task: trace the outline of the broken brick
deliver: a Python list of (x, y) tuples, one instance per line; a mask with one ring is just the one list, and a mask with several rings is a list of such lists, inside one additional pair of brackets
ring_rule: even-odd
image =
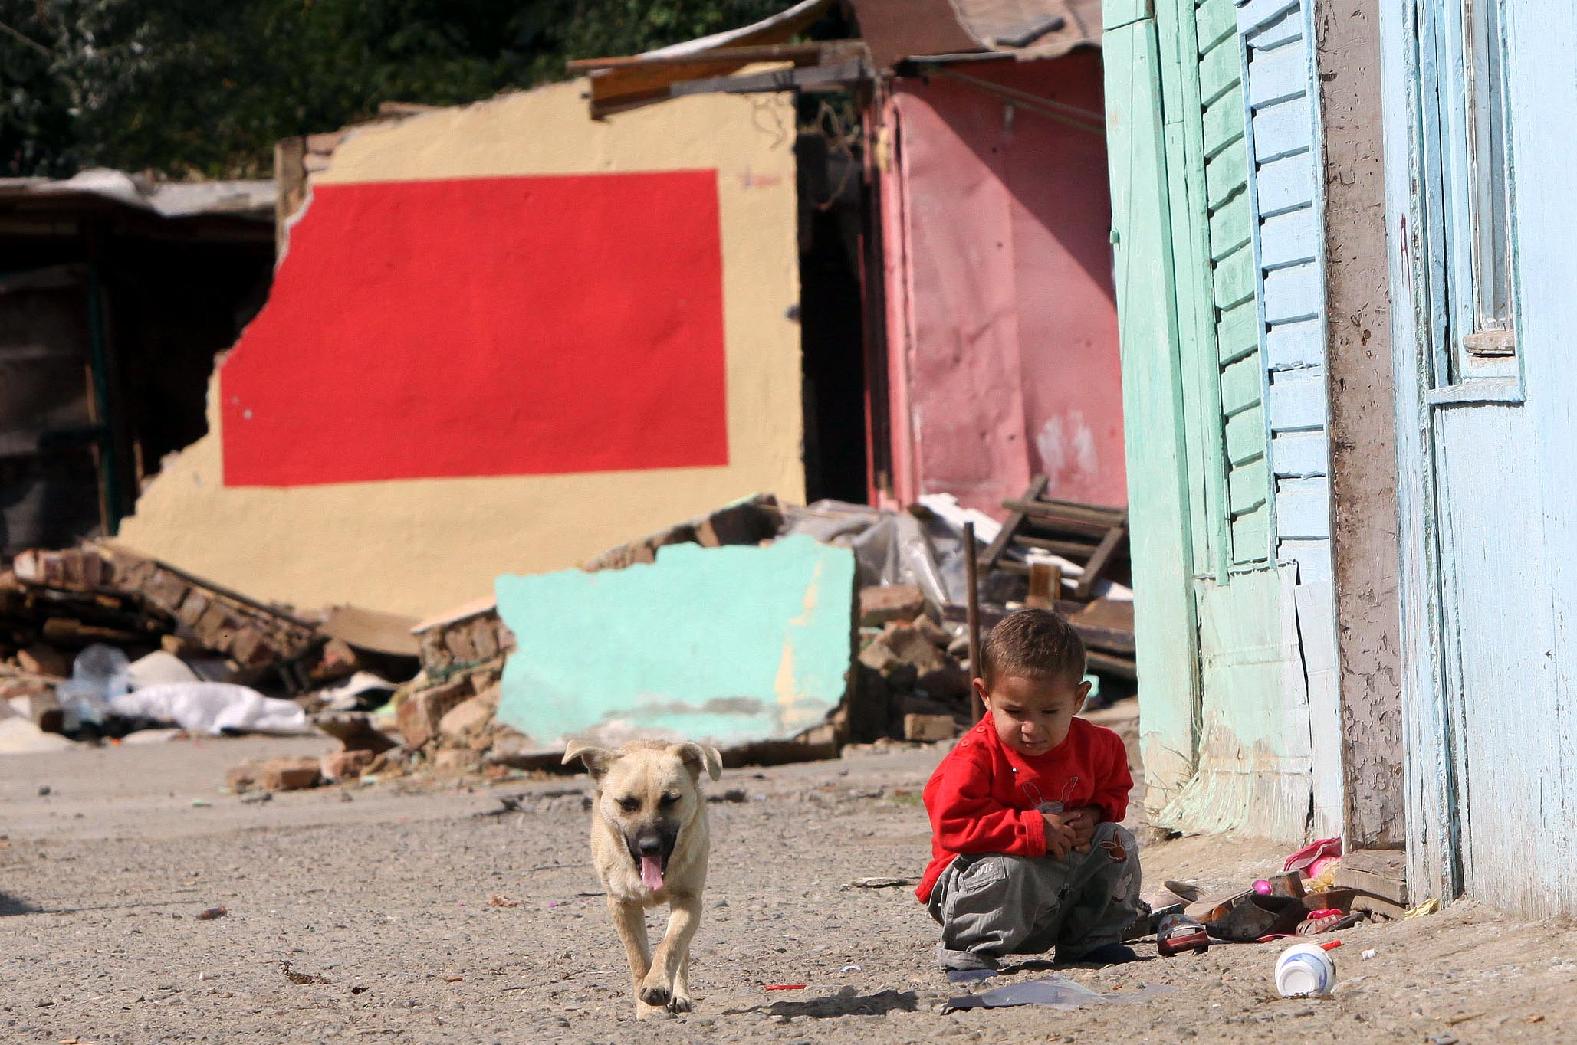
[(879, 626), (892, 621), (912, 621), (923, 614), (925, 606), (924, 596), (918, 587), (911, 585), (889, 585), (864, 587), (859, 593), (860, 622), (861, 626)]
[(397, 714), (398, 728), (409, 748), (421, 748), (438, 734), (440, 722), (445, 714), (473, 695), (468, 681), (461, 680), (409, 693), (400, 705)]
[(498, 693), (494, 690), (488, 693), (467, 699), (458, 704), (443, 715), (438, 724), (438, 733), (446, 740), (462, 741), (486, 729), (493, 719), (497, 707)]
[(331, 751), (321, 757), (319, 765), (321, 775), (330, 782), (357, 778), (371, 766), (377, 755), (374, 751), (366, 749)]
[(906, 714), (903, 723), (904, 739), (909, 741), (932, 742), (951, 740), (957, 735), (957, 724), (952, 715)]

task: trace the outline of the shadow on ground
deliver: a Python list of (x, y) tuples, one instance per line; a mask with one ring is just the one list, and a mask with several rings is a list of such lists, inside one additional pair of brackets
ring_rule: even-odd
[[(864, 1015), (881, 1015), (898, 1011), (912, 1012), (918, 1008), (918, 999), (916, 993), (886, 990), (867, 995), (857, 994), (854, 987), (845, 987), (835, 995), (803, 1001), (778, 1001), (763, 1010), (772, 1016), (823, 1018)], [(749, 1009), (729, 1011), (729, 1015), (763, 1011), (760, 1005)]]
[(21, 899), (4, 892), (0, 892), (0, 917), (36, 913), (39, 909)]

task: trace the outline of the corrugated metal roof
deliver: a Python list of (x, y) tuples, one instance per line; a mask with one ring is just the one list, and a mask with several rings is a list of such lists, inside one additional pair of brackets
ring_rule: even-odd
[(64, 180), (37, 178), (0, 179), (0, 199), (66, 199), (74, 196), (101, 199), (171, 218), (210, 215), (273, 220), (276, 197), (275, 183), (268, 179), (200, 182), (153, 182), (116, 170), (90, 169)]
[(1100, 0), (852, 0), (861, 33), (878, 68), (888, 69), (907, 59), (931, 57), (998, 57), (1024, 60), (1055, 57), (1082, 46), (1100, 46)]

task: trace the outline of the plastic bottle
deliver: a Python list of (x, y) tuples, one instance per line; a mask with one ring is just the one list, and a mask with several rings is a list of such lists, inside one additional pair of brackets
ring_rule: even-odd
[(1342, 945), (1337, 939), (1324, 944), (1301, 943), (1289, 947), (1280, 954), (1275, 967), (1275, 979), (1279, 994), (1289, 998), (1325, 995), (1329, 993), (1335, 978), (1335, 964), (1327, 952)]

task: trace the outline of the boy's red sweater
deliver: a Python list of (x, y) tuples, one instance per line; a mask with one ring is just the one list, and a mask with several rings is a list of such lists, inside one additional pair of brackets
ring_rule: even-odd
[(1124, 743), (1115, 732), (1075, 717), (1065, 741), (1044, 755), (1027, 757), (1006, 748), (987, 717), (975, 725), (937, 767), (922, 794), (933, 828), (933, 856), (915, 893), (921, 902), (927, 902), (936, 880), (957, 854), (993, 852), (1035, 857), (1046, 855), (1045, 825), (1039, 805), (1059, 802), (1061, 810), (1093, 805), (1101, 808), (1103, 821), (1120, 822), (1124, 817), (1132, 783)]

